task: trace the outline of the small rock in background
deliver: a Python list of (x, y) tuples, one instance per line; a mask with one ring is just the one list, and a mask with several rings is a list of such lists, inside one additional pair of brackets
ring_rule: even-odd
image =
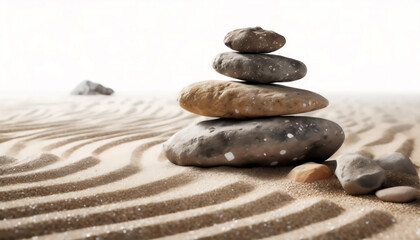
[(418, 176), (417, 172), (411, 160), (405, 155), (401, 153), (397, 152), (393, 152), (381, 157), (381, 158), (377, 159), (378, 163), (383, 169), (388, 170), (396, 171), (409, 174), (411, 175)]
[(93, 82), (92, 82), (88, 80), (84, 80), (86, 81), (82, 81), (71, 93), (73, 95), (95, 95), (99, 94), (106, 95), (110, 95), (114, 93), (114, 91), (110, 88), (104, 87), (103, 85)]
[(341, 155), (337, 160), (337, 167), (335, 173), (341, 184), (346, 192), (353, 195), (367, 194), (381, 187), (385, 179), (385, 171), (373, 160), (359, 154), (355, 153), (348, 154)]
[(413, 164), (409, 158), (405, 155), (398, 152), (393, 152), (395, 153), (390, 153), (376, 160), (381, 167), (386, 171), (386, 179), (384, 185), (385, 187), (400, 186), (419, 186), (419, 177), (415, 168)]
[(416, 200), (419, 194), (419, 190), (415, 188), (408, 186), (396, 186), (398, 187), (393, 187), (380, 190), (376, 192), (376, 196), (383, 201), (401, 203), (406, 202), (410, 202)]
[(237, 51), (247, 53), (267, 53), (275, 51), (279, 49), (285, 45), (286, 39), (281, 35), (273, 31), (265, 30), (260, 27), (249, 27), (247, 28), (237, 29), (230, 32), (225, 36), (224, 41), (225, 45), (230, 48)]
[(308, 163), (303, 164), (296, 167), (292, 169), (288, 175), (288, 178), (296, 182), (309, 183), (320, 180), (324, 179), (328, 179), (331, 175), (331, 172), (329, 168), (325, 165), (317, 163), (312, 162), (308, 162)]

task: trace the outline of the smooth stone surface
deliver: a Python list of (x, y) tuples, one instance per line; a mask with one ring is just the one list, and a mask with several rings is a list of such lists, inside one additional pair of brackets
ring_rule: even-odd
[(325, 119), (306, 117), (274, 117), (270, 118), (250, 119), (244, 120), (220, 119), (203, 121), (191, 125), (179, 131), (163, 144), (163, 149), (166, 156), (172, 163), (179, 165), (188, 165), (204, 167), (227, 165), (240, 167), (245, 166), (269, 166), (298, 164), (309, 161), (322, 162), (334, 154), (344, 141), (344, 133), (340, 126), (333, 122)]
[(281, 35), (273, 31), (265, 30), (260, 27), (251, 27), (247, 28), (237, 29), (230, 32), (225, 36), (224, 41), (225, 45), (230, 48), (237, 51), (247, 53), (267, 53), (275, 51), (279, 49), (285, 45), (286, 39)]
[(102, 85), (98, 83), (97, 83), (87, 80), (83, 81), (70, 93), (73, 95), (96, 95), (100, 94), (105, 95), (110, 95), (114, 93), (114, 91), (110, 88), (105, 87)]
[(328, 100), (318, 94), (305, 90), (272, 84), (268, 85), (247, 83), (234, 81), (227, 81), (209, 80), (191, 84), (183, 89), (178, 96), (178, 102), (181, 107), (191, 112), (201, 115), (206, 116), (230, 118), (244, 118), (268, 116), (275, 116), (308, 112), (326, 107), (328, 104)]
[(345, 191), (350, 194), (355, 195), (363, 194), (367, 194), (381, 187), (385, 179), (385, 171), (373, 160), (362, 155), (355, 153), (341, 155), (337, 160), (337, 165), (335, 173)]
[(419, 190), (415, 188), (407, 186), (397, 186), (399, 187), (395, 187), (383, 189), (376, 192), (376, 196), (383, 201), (401, 203), (406, 202), (410, 202), (416, 200), (419, 194)]
[(416, 176), (418, 176), (417, 172), (411, 160), (405, 155), (401, 153), (397, 152), (393, 152), (381, 157), (381, 158), (377, 159), (378, 164), (384, 169), (386, 170), (390, 170), (404, 173)]
[(311, 162), (309, 162), (304, 164), (297, 166), (291, 170), (289, 174), (288, 173), (288, 178), (296, 182), (309, 183), (320, 180), (324, 179), (328, 179), (331, 175), (331, 172), (329, 168), (325, 165), (317, 163)]
[(411, 160), (407, 156), (403, 154), (398, 152), (393, 152), (395, 153), (390, 153), (376, 160), (381, 167), (386, 170), (386, 179), (384, 185), (385, 187), (402, 186), (411, 186), (416, 187), (420, 186), (420, 180), (416, 170)]
[(306, 75), (307, 71), (305, 64), (297, 60), (276, 55), (262, 54), (248, 54), (232, 52), (225, 52), (227, 53), (222, 53), (216, 56), (213, 62), (213, 67), (217, 72), (230, 77), (243, 80), (250, 82), (262, 83), (283, 82), (288, 82), (303, 78)]

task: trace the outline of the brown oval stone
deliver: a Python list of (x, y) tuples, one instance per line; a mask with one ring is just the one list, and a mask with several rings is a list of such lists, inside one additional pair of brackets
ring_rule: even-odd
[(273, 31), (265, 30), (260, 27), (249, 27), (247, 28), (237, 29), (230, 32), (226, 35), (224, 41), (225, 45), (232, 49), (240, 52), (249, 53), (267, 53), (275, 51), (279, 49), (285, 45), (286, 39), (281, 35)]
[(305, 90), (278, 85), (255, 84), (232, 81), (228, 81), (208, 80), (194, 83), (184, 88), (180, 93), (178, 97), (178, 101), (181, 107), (191, 112), (205, 116), (231, 118), (244, 118), (270, 116), (275, 116), (307, 112), (323, 108), (328, 105), (328, 100), (318, 94)]
[(328, 179), (331, 175), (331, 172), (329, 168), (325, 165), (312, 162), (308, 162), (298, 166), (292, 169), (288, 175), (288, 178), (296, 182), (309, 183), (320, 180), (324, 179)]

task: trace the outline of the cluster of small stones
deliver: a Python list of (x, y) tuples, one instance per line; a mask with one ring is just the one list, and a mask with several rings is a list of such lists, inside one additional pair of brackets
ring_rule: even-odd
[(337, 165), (335, 173), (345, 191), (349, 194), (354, 195), (368, 194), (376, 191), (376, 196), (383, 201), (398, 202), (408, 202), (416, 200), (419, 194), (419, 176), (411, 160), (406, 155), (396, 152), (385, 155), (378, 159), (374, 160), (365, 156), (355, 153), (344, 154), (337, 159)]
[[(257, 27), (234, 30), (228, 33), (224, 40), (225, 45), (235, 51), (218, 54), (213, 61), (213, 69), (222, 74), (238, 80), (232, 81), (211, 80), (194, 83), (184, 88), (180, 93), (177, 100), (180, 106), (186, 110), (199, 115), (219, 118), (196, 123), (179, 131), (163, 144), (164, 153), (169, 160), (177, 165), (207, 167), (226, 165), (239, 167), (250, 166), (270, 166), (293, 165), (314, 161), (310, 167), (304, 166), (293, 175), (299, 181), (310, 181), (331, 176), (330, 172), (323, 167), (316, 166), (316, 162), (322, 162), (335, 153), (344, 141), (344, 132), (339, 125), (331, 121), (320, 118), (285, 116), (317, 110), (328, 106), (328, 100), (316, 93), (305, 90), (272, 84), (276, 82), (289, 82), (303, 78), (307, 71), (305, 64), (297, 60), (267, 53), (275, 51), (284, 46), (286, 39), (278, 33)], [(310, 173), (318, 170), (321, 174)]]

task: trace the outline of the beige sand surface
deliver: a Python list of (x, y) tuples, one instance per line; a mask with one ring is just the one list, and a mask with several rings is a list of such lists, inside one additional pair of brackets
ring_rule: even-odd
[[(161, 143), (178, 130), (202, 118), (184, 111), (172, 100), (117, 96), (93, 96), (89, 97), (68, 97), (15, 99), (9, 98), (0, 101), (0, 239), (26, 238), (51, 239), (94, 238), (107, 239), (148, 239), (152, 238), (179, 239), (257, 239), (261, 238), (280, 239), (352, 239), (363, 238), (386, 239), (420, 239), (420, 200), (405, 204), (380, 202), (374, 195), (362, 196), (348, 196), (342, 189), (336, 177), (310, 184), (295, 183), (285, 178), (291, 167), (263, 168), (234, 168), (224, 167), (203, 169), (190, 167), (179, 167), (167, 161), (161, 151)], [(343, 94), (342, 96), (326, 95), (331, 105), (325, 109), (305, 115), (327, 118), (341, 124), (347, 137), (343, 146), (331, 159), (343, 153), (358, 152), (377, 157), (392, 151), (399, 151), (410, 156), (416, 165), (420, 167), (420, 97), (405, 95), (390, 95), (378, 96)]]

